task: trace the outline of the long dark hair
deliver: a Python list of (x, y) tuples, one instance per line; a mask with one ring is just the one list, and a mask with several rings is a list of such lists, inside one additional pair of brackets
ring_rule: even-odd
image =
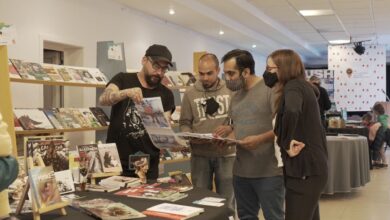
[(301, 79), (305, 80), (305, 70), (304, 65), (299, 55), (295, 51), (288, 49), (280, 49), (282, 50), (277, 50), (271, 53), (267, 58), (272, 60), (278, 68), (278, 78), (279, 83), (275, 87), (276, 98), (275, 105), (275, 110), (274, 115), (278, 111), (281, 98), (285, 84), (289, 81), (295, 79)]

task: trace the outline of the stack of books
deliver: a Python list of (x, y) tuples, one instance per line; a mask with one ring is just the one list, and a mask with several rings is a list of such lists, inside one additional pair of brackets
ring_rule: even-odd
[(203, 208), (188, 206), (175, 204), (167, 203), (163, 203), (158, 205), (151, 207), (146, 210), (142, 212), (146, 215), (151, 216), (169, 219), (177, 220), (181, 220), (188, 219), (192, 217), (196, 216), (204, 212)]
[(154, 184), (145, 184), (134, 187), (120, 191), (114, 194), (118, 195), (136, 198), (140, 198), (158, 200), (170, 201), (173, 202), (186, 197), (188, 196), (188, 194), (182, 193), (180, 193), (177, 189), (173, 189), (168, 187), (161, 187), (159, 182)]

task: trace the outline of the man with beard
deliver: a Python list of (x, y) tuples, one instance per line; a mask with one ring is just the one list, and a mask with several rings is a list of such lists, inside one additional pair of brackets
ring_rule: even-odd
[[(278, 159), (274, 146), (274, 135), (272, 125), (272, 116), (274, 112), (274, 95), (271, 89), (266, 86), (270, 80), (266, 78), (259, 77), (255, 75), (255, 62), (252, 55), (248, 51), (237, 49), (229, 52), (223, 56), (224, 70), (227, 88), (236, 92), (232, 98), (230, 115), (234, 125), (233, 132), (238, 141), (236, 157), (233, 168), (233, 185), (239, 219), (258, 219), (259, 210), (261, 207), (265, 219), (284, 220), (284, 213), (283, 209), (284, 201), (284, 186), (282, 172), (282, 168), (278, 167)], [(275, 67), (267, 67), (267, 70)]]
[[(220, 136), (225, 136), (231, 132), (232, 128), (227, 124), (228, 120), (228, 113), (232, 92), (226, 88), (225, 82), (218, 77), (220, 71), (218, 58), (213, 54), (208, 53), (200, 57), (198, 65), (199, 75), (199, 79), (192, 88), (185, 93), (182, 101), (181, 112), (179, 123), (181, 132), (208, 133), (214, 133)], [(211, 190), (213, 185), (213, 179), (215, 179), (216, 192), (226, 198), (230, 209), (234, 211), (232, 179), (232, 169), (235, 157), (235, 146), (227, 146), (219, 147), (213, 143), (197, 140), (190, 141), (192, 151), (191, 158), (191, 178), (194, 186)]]
[(165, 116), (169, 119), (171, 112), (175, 109), (173, 92), (160, 83), (162, 79), (168, 70), (168, 66), (172, 66), (172, 55), (166, 46), (156, 44), (149, 47), (146, 51), (145, 55), (142, 59), (142, 69), (137, 73), (119, 73), (111, 79), (102, 95), (98, 98), (101, 105), (112, 106), (110, 121), (107, 138), (107, 143), (116, 143), (120, 157), (124, 176), (132, 176), (136, 177), (134, 171), (129, 169), (129, 156), (139, 152), (150, 155), (150, 160), (149, 169), (147, 173), (147, 179), (153, 181), (158, 178), (159, 150), (154, 146), (149, 137), (141, 120), (140, 116), (135, 107), (135, 103), (139, 103), (143, 98), (156, 97), (160, 97), (162, 102)]
[(326, 122), (325, 111), (329, 110), (331, 107), (331, 102), (327, 91), (325, 88), (321, 87), (321, 81), (317, 76), (314, 76), (310, 77), (309, 81), (318, 88), (319, 92), (318, 103), (319, 104), (321, 120), (324, 127), (326, 128)]

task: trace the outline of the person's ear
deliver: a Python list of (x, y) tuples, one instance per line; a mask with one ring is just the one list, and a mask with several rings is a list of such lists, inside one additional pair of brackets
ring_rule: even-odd
[(250, 69), (248, 68), (244, 68), (244, 70), (242, 72), (243, 77), (246, 78), (250, 75)]
[(147, 61), (148, 61), (147, 57), (144, 56), (141, 61), (141, 62), (143, 66), (146, 65)]

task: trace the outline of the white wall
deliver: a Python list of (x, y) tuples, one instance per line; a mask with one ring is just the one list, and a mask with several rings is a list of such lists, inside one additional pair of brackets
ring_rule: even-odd
[[(107, 0), (36, 0), (32, 1), (20, 0), (0, 0), (0, 20), (15, 25), (18, 33), (17, 44), (9, 47), (9, 57), (36, 62), (42, 62), (42, 40), (49, 40), (83, 47), (84, 57), (84, 66), (96, 67), (96, 42), (111, 40), (125, 43), (125, 47), (127, 68), (141, 68), (141, 58), (148, 46), (154, 43), (165, 44), (172, 52), (174, 61), (176, 61), (178, 70), (192, 71), (192, 56), (194, 51), (207, 51), (216, 53), (219, 58), (228, 51), (234, 49), (231, 45), (208, 37), (178, 26), (170, 24), (125, 7), (113, 1)], [(27, 90), (26, 84), (22, 86), (13, 86), (14, 102), (15, 107), (38, 107), (42, 106), (43, 100), (41, 96), (41, 86), (27, 86), (32, 89)], [(266, 59), (258, 54), (254, 54), (257, 64), (257, 72), (262, 74)], [(27, 91), (29, 95), (28, 99), (24, 100)], [(92, 98), (84, 98), (88, 100), (95, 100)]]

